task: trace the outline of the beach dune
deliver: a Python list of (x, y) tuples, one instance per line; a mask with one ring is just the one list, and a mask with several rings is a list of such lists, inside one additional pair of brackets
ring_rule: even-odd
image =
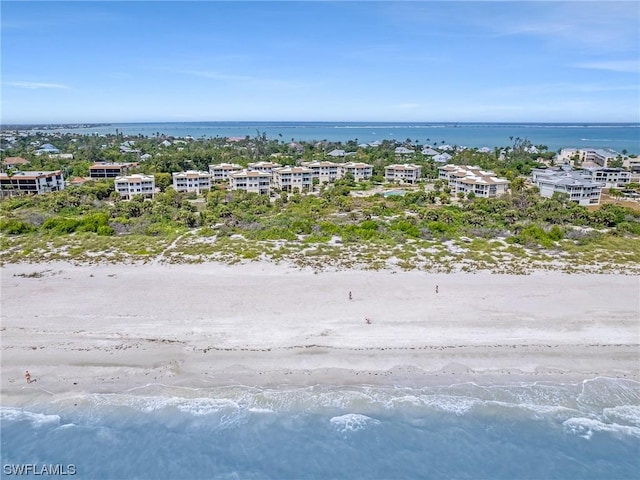
[[(231, 266), (215, 265), (133, 265), (75, 266), (56, 262), (44, 265), (20, 264), (3, 266), (1, 314), (2, 404), (23, 404), (46, 396), (125, 391), (151, 385), (198, 387), (241, 384), (254, 386), (380, 384), (413, 386), (456, 381), (501, 382), (506, 379), (575, 380), (604, 376), (638, 379), (640, 331), (640, 280), (636, 276), (578, 275), (539, 273), (525, 276), (477, 274), (429, 274), (418, 272), (371, 272), (353, 271), (316, 273), (263, 263)], [(27, 369), (37, 381), (27, 384), (23, 376)]]

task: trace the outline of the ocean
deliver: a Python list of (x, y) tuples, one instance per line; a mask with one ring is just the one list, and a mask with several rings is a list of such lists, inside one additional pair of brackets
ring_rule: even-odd
[(3, 407), (0, 411), (2, 423), (1, 452), (3, 478), (10, 478), (18, 469), (31, 464), (32, 471), (46, 468), (75, 473), (75, 478), (110, 479), (448, 479), (635, 479), (640, 477), (640, 383), (620, 379), (596, 378), (575, 384), (543, 382), (485, 386), (469, 383), (421, 388), (366, 386), (339, 387), (321, 386), (268, 389), (237, 386), (194, 389), (150, 385), (120, 394), (95, 394), (62, 398), (22, 408)]
[(455, 123), (359, 122), (195, 122), (164, 123), (126, 123), (75, 129), (64, 129), (60, 131), (87, 134), (115, 134), (117, 130), (128, 135), (156, 136), (156, 134), (180, 137), (191, 136), (195, 138), (236, 137), (255, 136), (258, 132), (267, 134), (267, 138), (285, 141), (303, 141), (322, 140), (346, 142), (352, 140), (362, 143), (386, 140), (404, 141), (409, 139), (422, 145), (445, 144), (472, 147), (501, 147), (513, 145), (513, 138), (529, 139), (535, 145), (546, 145), (550, 151), (562, 148), (610, 148), (622, 153), (622, 149), (630, 153), (640, 154), (640, 123), (598, 124), (590, 123), (580, 124), (558, 123)]

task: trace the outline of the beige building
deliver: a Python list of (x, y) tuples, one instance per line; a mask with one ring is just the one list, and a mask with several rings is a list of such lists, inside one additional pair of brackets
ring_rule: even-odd
[(311, 191), (313, 184), (313, 172), (311, 168), (303, 167), (285, 167), (281, 168), (273, 169), (273, 184), (275, 188), (278, 188), (284, 191)]
[(6, 157), (2, 162), (2, 166), (6, 169), (19, 169), (25, 167), (30, 163), (29, 160), (25, 159), (21, 157)]
[(422, 171), (422, 167), (414, 164), (393, 164), (385, 167), (385, 180), (392, 182), (396, 181), (413, 184), (417, 183), (421, 177)]
[(350, 173), (357, 182), (361, 181), (366, 180), (372, 177), (373, 173), (373, 167), (369, 164), (358, 162), (348, 162), (340, 165), (340, 177), (344, 177), (346, 173)]
[(272, 173), (273, 169), (282, 167), (282, 165), (278, 163), (269, 162), (261, 161), (262, 162), (248, 163), (248, 170), (263, 172)]
[(317, 178), (320, 183), (325, 183), (332, 182), (341, 177), (340, 164), (328, 161), (315, 161), (313, 162), (304, 162), (302, 165), (307, 168), (311, 169), (313, 178)]
[(269, 195), (272, 177), (272, 174), (268, 172), (253, 170), (243, 170), (243, 171), (230, 174), (230, 186), (231, 190), (242, 190), (255, 193)]
[(6, 173), (0, 173), (0, 190), (3, 196), (8, 195), (13, 195), (21, 193), (43, 194), (55, 191), (59, 191), (65, 189), (65, 184), (62, 171), (16, 171), (10, 175)]
[(217, 182), (226, 181), (230, 179), (230, 175), (233, 173), (239, 172), (243, 170), (242, 166), (237, 164), (222, 163), (218, 164), (209, 165), (209, 172), (211, 173), (213, 182)]
[(207, 172), (197, 171), (187, 171), (185, 172), (176, 172), (172, 173), (173, 183), (173, 189), (179, 192), (195, 192), (199, 194), (202, 190), (211, 190), (211, 174)]
[(128, 176), (122, 176), (115, 178), (114, 183), (116, 192), (124, 199), (131, 199), (132, 196), (137, 195), (141, 195), (148, 198), (153, 198), (155, 193), (155, 179), (153, 175), (133, 174)]
[(510, 182), (503, 178), (496, 177), (495, 173), (490, 171), (483, 171), (480, 167), (474, 166), (467, 166), (453, 165), (449, 164), (439, 168), (439, 179), (447, 181), (452, 193), (453, 194), (462, 193), (467, 194), (473, 192), (476, 196), (484, 198), (493, 198), (507, 193)]

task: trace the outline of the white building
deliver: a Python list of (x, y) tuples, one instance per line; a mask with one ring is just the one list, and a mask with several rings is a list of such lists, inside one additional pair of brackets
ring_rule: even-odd
[(65, 188), (65, 184), (62, 171), (59, 170), (55, 171), (17, 171), (10, 175), (6, 173), (0, 173), (0, 188), (2, 195), (11, 195), (19, 193), (25, 193), (42, 194), (55, 191), (60, 191)]
[(116, 177), (114, 183), (116, 192), (119, 193), (122, 198), (129, 199), (135, 195), (141, 195), (148, 198), (153, 198), (155, 191), (155, 179), (153, 175), (133, 174), (132, 175)]
[(548, 198), (552, 197), (554, 193), (561, 193), (569, 195), (570, 200), (584, 206), (595, 205), (599, 205), (602, 189), (604, 184), (594, 182), (584, 176), (582, 172), (572, 170), (570, 168), (553, 169), (549, 168), (545, 169), (533, 169), (532, 174), (532, 182), (539, 188), (541, 196)]
[(414, 155), (415, 151), (412, 149), (407, 148), (402, 146), (395, 148), (394, 152), (396, 157), (399, 157), (403, 159), (406, 157), (411, 157)]
[(575, 158), (581, 163), (593, 163), (603, 167), (608, 167), (610, 162), (618, 157), (619, 155), (616, 151), (609, 149), (604, 149), (588, 148), (584, 149), (566, 148), (561, 150), (557, 157), (557, 163), (568, 163), (575, 164)]
[(173, 183), (173, 189), (179, 192), (195, 192), (199, 194), (202, 190), (211, 190), (211, 174), (207, 172), (190, 170), (185, 172), (176, 172), (172, 173)]
[(253, 170), (243, 170), (243, 171), (230, 174), (230, 186), (231, 190), (242, 190), (255, 193), (269, 195), (272, 178), (272, 173), (263, 171)]
[(334, 157), (345, 157), (346, 153), (345, 150), (339, 149), (335, 149), (327, 153), (327, 156)]
[(248, 163), (248, 170), (263, 172), (266, 172), (271, 174), (274, 168), (279, 168), (283, 166), (278, 163), (269, 162), (261, 161), (262, 162)]
[(624, 187), (630, 183), (631, 173), (620, 168), (599, 168), (587, 167), (582, 170), (584, 177), (592, 182), (604, 184), (604, 188), (615, 188)]
[(278, 188), (284, 191), (309, 191), (312, 189), (313, 181), (313, 173), (312, 169), (305, 167), (284, 167), (273, 170), (273, 183), (275, 188)]
[(225, 181), (229, 180), (231, 174), (242, 171), (243, 167), (237, 164), (221, 163), (219, 164), (209, 165), (209, 172), (211, 173), (213, 182), (218, 182)]
[(385, 180), (391, 182), (396, 181), (413, 184), (418, 182), (422, 173), (422, 167), (414, 164), (393, 164), (385, 167)]
[(327, 161), (315, 161), (313, 162), (303, 162), (303, 166), (312, 170), (312, 174), (313, 178), (318, 178), (320, 183), (325, 183), (332, 182), (341, 177), (340, 164)]
[(449, 164), (438, 168), (439, 179), (447, 181), (453, 195), (459, 193), (468, 194), (473, 192), (475, 196), (485, 198), (493, 198), (507, 193), (510, 182), (506, 179), (497, 177), (494, 172), (481, 170), (481, 168), (476, 166), (462, 166)]
[(445, 152), (444, 153), (438, 154), (432, 157), (433, 161), (439, 163), (445, 163), (449, 162), (452, 158), (452, 156)]
[(422, 155), (427, 156), (434, 156), (439, 155), (439, 152), (435, 150), (428, 146), (425, 146), (421, 151)]
[(368, 164), (360, 162), (348, 162), (340, 165), (339, 170), (340, 177), (344, 177), (348, 172), (352, 175), (355, 181), (359, 182), (371, 178), (373, 174), (373, 167)]

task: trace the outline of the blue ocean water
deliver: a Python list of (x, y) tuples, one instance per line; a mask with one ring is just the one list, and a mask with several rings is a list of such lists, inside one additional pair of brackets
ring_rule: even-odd
[(481, 386), (471, 383), (425, 388), (405, 388), (358, 386), (341, 388), (324, 386), (270, 389), (239, 387), (191, 389), (150, 385), (125, 394), (99, 394), (70, 397), (24, 408), (1, 408), (1, 459), (3, 467), (21, 464), (52, 464), (73, 465), (78, 478), (133, 479), (195, 478), (248, 479), (313, 479), (317, 478), (374, 479), (416, 478), (451, 479), (638, 479), (640, 472), (640, 383), (625, 380), (598, 378), (573, 385), (541, 382), (503, 386)]
[(395, 140), (404, 141), (408, 138), (421, 144), (444, 144), (474, 147), (499, 147), (510, 146), (516, 137), (529, 139), (534, 145), (545, 145), (551, 150), (562, 148), (611, 148), (620, 152), (625, 149), (630, 153), (640, 153), (640, 123), (600, 124), (536, 123), (458, 123), (350, 122), (165, 122), (161, 123), (126, 123), (61, 131), (88, 134), (115, 134), (117, 130), (128, 135), (154, 136), (160, 134), (181, 137), (191, 136), (195, 138), (236, 137), (254, 136), (259, 132), (264, 132), (268, 138), (286, 141), (298, 141), (325, 140), (346, 142), (353, 139), (360, 143), (370, 143), (376, 140)]

